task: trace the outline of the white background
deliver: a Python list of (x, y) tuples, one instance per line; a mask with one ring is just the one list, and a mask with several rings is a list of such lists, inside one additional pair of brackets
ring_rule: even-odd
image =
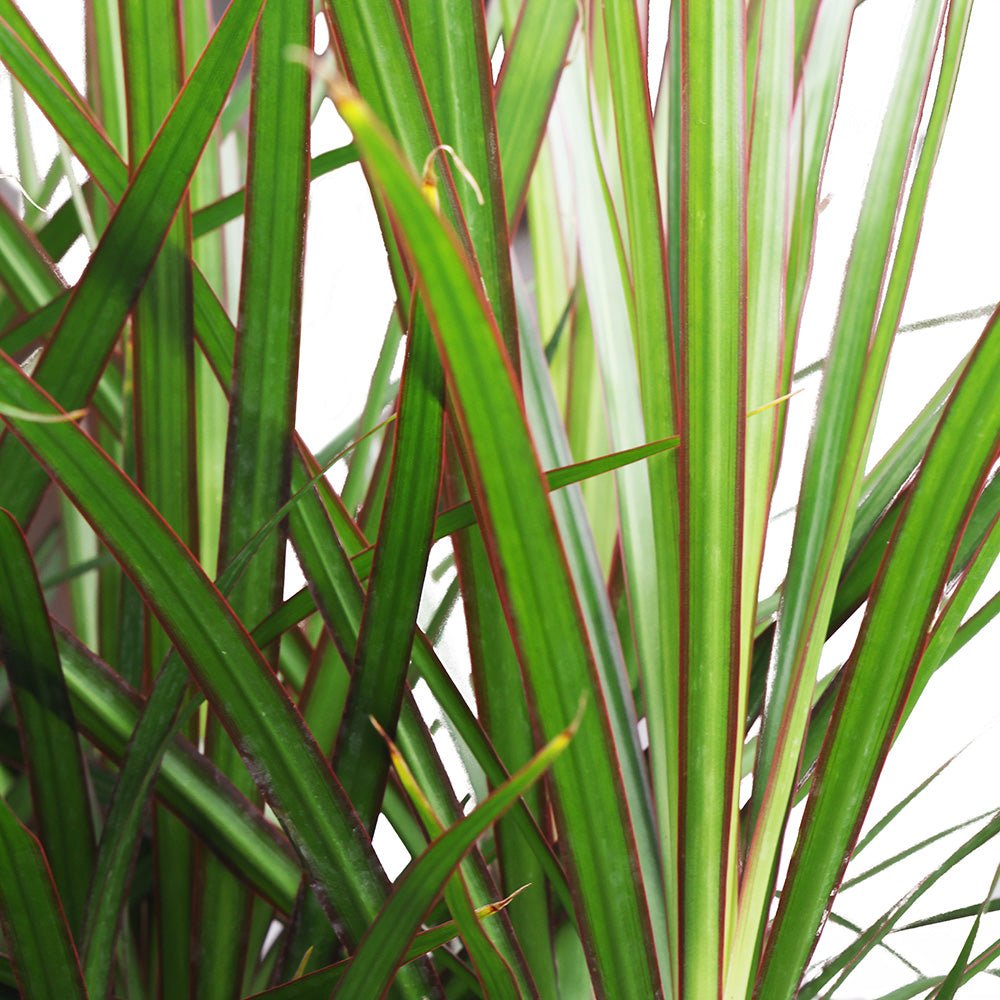
[[(383, 247), (360, 168), (352, 166), (315, 181), (311, 191), (298, 417), (299, 430), (314, 449), (323, 445), (359, 412), (393, 300)], [(917, 263), (904, 315), (904, 323), (988, 304), (1000, 298), (1000, 261), (995, 240), (1000, 228), (998, 101), (1000, 97), (1000, 3), (980, 0), (974, 12), (957, 93), (930, 196)], [(973, 743), (941, 779), (903, 813), (862, 858), (861, 870), (955, 823), (1000, 806), (997, 629), (985, 631), (934, 678), (889, 759), (869, 815), (875, 819), (964, 745)], [(868, 0), (857, 9), (833, 143), (822, 188), (830, 203), (821, 216), (815, 264), (798, 357), (799, 366), (825, 355), (860, 202), (912, 0)], [(896, 344), (873, 449), (873, 461), (894, 440), (974, 341), (983, 324), (977, 320), (906, 334)], [(969, 827), (840, 897), (836, 912), (864, 926), (906, 892), (972, 832)], [(83, 35), (79, 0), (24, 0), (25, 11), (79, 87), (83, 88)], [(1000, 857), (1000, 846), (992, 843), (962, 864), (907, 915), (910, 919), (983, 899)], [(815, 376), (791, 405), (786, 460), (772, 509), (779, 511), (794, 503), (819, 381)], [(891, 943), (928, 975), (947, 970), (964, 941), (967, 923), (896, 934)], [(870, 1000), (910, 980), (912, 974), (894, 958), (881, 951), (868, 958), (837, 996)], [(787, 518), (775, 521), (768, 549), (763, 593), (780, 582), (793, 522)], [(0, 77), (0, 170), (16, 175), (7, 77)], [(317, 118), (313, 139), (314, 154), (350, 140), (328, 103)], [(462, 627), (457, 615), (445, 635), (445, 652), (463, 672)], [(982, 975), (959, 994), (967, 999), (1000, 997), (1000, 981)], [(36, 116), (35, 134), (41, 170), (57, 152), (51, 132)], [(826, 669), (847, 655), (857, 626), (856, 619), (832, 643)], [(652, 50), (663, 43), (665, 5), (652, 0)], [(1000, 935), (1000, 914), (985, 918), (974, 954)], [(836, 953), (850, 935), (830, 927), (815, 957)], [(79, 244), (62, 265), (67, 280), (74, 281), (85, 263), (85, 250)], [(995, 572), (983, 592), (990, 595), (1000, 582)], [(397, 855), (386, 860), (395, 871), (402, 862)]]

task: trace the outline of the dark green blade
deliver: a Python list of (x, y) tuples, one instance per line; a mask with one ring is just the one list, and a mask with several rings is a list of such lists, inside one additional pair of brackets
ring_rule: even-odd
[[(287, 697), (242, 626), (183, 546), (126, 478), (71, 424), (27, 424), (6, 418), (23, 442), (39, 454), (67, 494), (82, 509), (109, 550), (122, 563), (178, 649), (237, 744), (258, 785), (284, 823), (324, 897), (334, 905), (349, 937), (360, 937), (385, 898), (386, 880), (336, 781)], [(7, 361), (0, 369), (0, 400), (41, 412), (56, 412), (52, 402)], [(420, 976), (412, 981), (412, 995), (421, 995)]]
[[(255, 531), (288, 497), (297, 382), (309, 160), (309, 74), (304, 64), (288, 58), (289, 50), (312, 48), (312, 4), (306, 0), (267, 6), (258, 26), (254, 49), (250, 106), (245, 223), (239, 309), (240, 336), (231, 385), (219, 565), (227, 566)], [(251, 896), (246, 886), (213, 857), (202, 858), (199, 910), (203, 928), (195, 974), (195, 994), (202, 1000), (223, 1000), (239, 993)], [(285, 567), (286, 530), (270, 531), (228, 596), (232, 608), (245, 622), (258, 622), (280, 599)], [(254, 795), (253, 780), (214, 716), (207, 725), (206, 746), (211, 758), (245, 795)], [(272, 666), (277, 666), (277, 648), (268, 656)]]
[[(131, 324), (124, 336), (131, 339), (133, 404), (131, 434), (136, 454), (124, 456), (127, 469), (134, 460), (136, 481), (147, 498), (186, 544), (195, 547), (197, 534), (194, 397), (194, 341), (190, 252), (191, 232), (190, 205), (184, 198), (131, 311)], [(138, 166), (176, 98), (183, 81), (179, 8), (169, 0), (126, 0), (120, 5), (131, 168)], [(157, 894), (159, 944), (163, 955), (171, 958), (160, 963), (161, 989), (165, 995), (178, 995), (186, 989), (190, 975), (194, 844), (182, 823), (167, 810), (155, 810), (155, 861), (160, 890)], [(159, 669), (170, 643), (148, 610), (144, 613), (140, 648), (125, 653), (149, 677)], [(106, 970), (103, 978), (85, 967), (88, 986), (97, 996), (107, 989)], [(125, 615), (138, 614), (133, 591), (129, 588)], [(97, 949), (111, 962), (110, 947)]]
[[(263, 0), (234, 0), (154, 142), (136, 172), (71, 298), (35, 373), (38, 381), (70, 408), (85, 404), (113, 347), (118, 330), (162, 244), (245, 51)], [(28, 58), (23, 84), (57, 125), (69, 115), (73, 129), (66, 141), (91, 170), (80, 144), (93, 141), (100, 152), (100, 174), (94, 178), (108, 183), (114, 196), (122, 192), (121, 167), (105, 161), (114, 154), (95, 125), (70, 113), (77, 106), (65, 103), (65, 95), (52, 92), (47, 75), (39, 77), (40, 66)], [(20, 519), (30, 516), (46, 481), (43, 473), (10, 435), (0, 445), (0, 469), (5, 470), (4, 504)], [(0, 22), (0, 57), (21, 56), (27, 51), (13, 39), (13, 28)], [(21, 64), (7, 64), (17, 74)]]
[(0, 629), (2, 656), (19, 720), (38, 828), (69, 925), (78, 930), (82, 925), (87, 886), (94, 863), (95, 842), (87, 793), (87, 780), (71, 708), (48, 615), (28, 546), (15, 521), (5, 512), (0, 512)]
[(40, 1000), (83, 1000), (87, 996), (72, 939), (40, 845), (15, 816), (7, 802), (0, 803), (0, 912), (6, 947), (11, 954), (15, 975), (23, 995)]

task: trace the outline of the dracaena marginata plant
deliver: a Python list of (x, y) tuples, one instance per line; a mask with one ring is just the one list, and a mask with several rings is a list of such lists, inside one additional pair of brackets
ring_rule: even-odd
[[(995, 811), (908, 895), (865, 927), (836, 912), (850, 864), (899, 811), (860, 835), (886, 756), (934, 672), (997, 613), (997, 597), (967, 614), (999, 551), (1000, 319), (989, 315), (971, 351), (880, 462), (868, 469), (871, 441), (969, 25), (972, 0), (913, 0), (823, 364), (781, 587), (769, 594), (760, 579), (814, 254), (822, 178), (856, 9), (842, 0), (412, 0), (229, 0), (86, 0), (86, 87), (78, 87), (33, 27), (31, 6), (0, 0), (0, 57), (9, 75), (15, 131), (0, 222), (0, 655), (0, 994), (33, 998), (559, 998), (781, 1000), (827, 996), (870, 954), (900, 956), (898, 997), (950, 997), (1000, 951), (976, 939), (986, 902), (938, 916), (965, 921), (952, 964), (926, 974), (907, 963), (901, 929), (918, 897), (1000, 829)], [(396, 300), (362, 413), (317, 453), (295, 433), (306, 225), (337, 231), (339, 220), (309, 213), (311, 182), (360, 160), (381, 227)], [(312, 150), (312, 121), (331, 101), (353, 135), (350, 146)], [(413, 860), (391, 881), (371, 842), (381, 817)], [(818, 670), (827, 639), (863, 606), (863, 620), (847, 660)], [(349, 353), (352, 334), (332, 313), (327, 322), (331, 367)], [(453, 739), (442, 744), (413, 698), (419, 683)], [(453, 609), (467, 637), (459, 656), (439, 641)], [(80, 238), (88, 250), (75, 284), (58, 264)], [(50, 165), (39, 161), (37, 137), (51, 127), (62, 145)], [(669, 17), (669, 43), (651, 52), (649, 16)], [(283, 592), (289, 541), (307, 585)], [(817, 937), (829, 925), (841, 943), (815, 962)], [(475, 801), (459, 801), (451, 778), (468, 774)], [(453, 679), (471, 668), (473, 699)]]

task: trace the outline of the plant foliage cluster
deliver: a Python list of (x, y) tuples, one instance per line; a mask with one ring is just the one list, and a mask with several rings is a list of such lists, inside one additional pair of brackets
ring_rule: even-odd
[[(783, 1000), (829, 996), (865, 956), (888, 948), (915, 900), (1000, 828), (995, 812), (924, 882), (819, 967), (809, 963), (852, 861), (886, 825), (858, 838), (885, 757), (933, 673), (997, 614), (997, 596), (968, 612), (999, 551), (1000, 319), (990, 316), (973, 350), (867, 475), (869, 447), (969, 24), (972, 0), (915, 0), (848, 262), (801, 482), (786, 573), (776, 594), (760, 595), (761, 568), (812, 261), (823, 173), (854, 14), (854, 0), (672, 0), (666, 53), (648, 51), (648, 3), (624, 0), (243, 0), (231, 0), (216, 21), (201, 0), (87, 0), (86, 88), (79, 91), (14, 0), (0, 0), (0, 58), (11, 76), (21, 199), (0, 204), (0, 780), (0, 993), (34, 998), (439, 997)], [(318, 454), (294, 429), (310, 182), (360, 159), (381, 224), (397, 300), (362, 414)], [(951, 997), (1000, 952), (976, 940), (986, 902), (942, 917), (972, 921), (955, 966), (933, 979), (909, 971), (892, 997)], [(419, 680), (433, 696), (476, 791), (474, 803), (457, 802), (442, 753), (412, 695)], [(455, 606), (466, 623), (475, 707), (465, 701), (438, 639)], [(310, 121), (329, 99), (352, 131), (352, 145), (313, 155)], [(848, 660), (816, 681), (825, 641), (861, 607), (864, 621)], [(381, 816), (413, 858), (392, 883), (371, 845)], [(46, 115), (64, 150), (44, 171), (34, 156), (28, 103)], [(90, 248), (81, 278), (68, 288), (58, 264), (79, 238)], [(416, 623), (429, 570), (444, 593), (425, 630)], [(288, 541), (307, 584), (283, 596)], [(317, 20), (331, 38), (330, 52), (313, 57)], [(428, 566), (433, 543), (450, 537), (449, 557)], [(658, 93), (649, 92), (649, 58), (663, 63)]]

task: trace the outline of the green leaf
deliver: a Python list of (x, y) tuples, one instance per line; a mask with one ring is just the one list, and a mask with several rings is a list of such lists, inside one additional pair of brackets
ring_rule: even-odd
[(385, 730), (394, 733), (401, 705), (417, 613), (431, 545), (441, 471), (443, 440), (443, 379), (426, 317), (417, 320), (408, 337), (389, 483), (372, 562), (371, 577), (354, 651), (355, 665), (334, 759), (336, 771), (344, 776), (345, 789), (366, 828), (374, 830), (389, 763), (385, 744), (369, 722), (374, 717)]
[[(291, 911), (301, 872), (286, 838), (236, 791), (185, 738), (176, 735), (165, 751), (156, 781), (156, 794), (196, 832), (204, 844), (242, 871), (258, 892), (286, 913)], [(75, 716), (82, 731), (101, 751), (120, 762), (142, 713), (143, 700), (104, 664), (57, 627), (60, 657)]]
[[(347, 960), (344, 960), (253, 996), (250, 1000), (327, 1000), (347, 967)], [(445, 945), (457, 936), (459, 930), (453, 920), (418, 932), (410, 944), (403, 961), (411, 962)], [(505, 910), (516, 896), (512, 895), (502, 900), (475, 908), (475, 914), (479, 920), (484, 921)]]
[(680, 425), (685, 428), (680, 451), (681, 554), (680, 721), (680, 961), (682, 996), (712, 996), (720, 991), (721, 957), (735, 905), (738, 759), (732, 737), (741, 724), (735, 710), (740, 689), (740, 600), (744, 481), (746, 286), (744, 239), (747, 212), (744, 194), (744, 5), (738, 0), (690, 7), (680, 17), (681, 135), (680, 329), (679, 334)]
[[(498, 587), (507, 607), (523, 669), (530, 686), (543, 735), (552, 736), (584, 692), (596, 702), (570, 750), (554, 768), (554, 784), (565, 833), (568, 863), (576, 884), (584, 932), (592, 946), (597, 980), (639, 995), (651, 995), (657, 987), (656, 961), (649, 944), (649, 927), (642, 890), (637, 883), (631, 828), (615, 765), (617, 754), (598, 719), (604, 714), (576, 600), (538, 464), (496, 328), (458, 246), (422, 194), (416, 178), (409, 172), (364, 105), (352, 97), (341, 100), (340, 111), (351, 127), (371, 177), (386, 195), (424, 290), (455, 409), (463, 466), (469, 481)], [(543, 621), (536, 610), (543, 605), (548, 609)]]
[(86, 773), (75, 729), (75, 724), (48, 615), (28, 546), (15, 521), (5, 511), (0, 513), (0, 648), (19, 720), (38, 827), (70, 927), (81, 927), (89, 879), (94, 863), (95, 842), (87, 793)]
[(68, 927), (40, 845), (16, 817), (6, 801), (0, 803), (0, 912), (6, 945), (10, 952), (18, 983), (24, 995), (41, 1000), (83, 1000), (86, 996), (79, 964)]
[[(191, 262), (189, 258), (191, 221), (189, 200), (183, 199), (131, 311), (131, 324), (125, 335), (129, 339), (134, 407), (129, 419), (134, 456), (127, 451), (126, 462), (134, 465), (136, 482), (156, 509), (185, 543), (192, 546), (197, 538), (193, 311)], [(119, 5), (124, 58), (130, 166), (134, 169), (151, 145), (182, 84), (182, 38), (177, 5), (128, 0)], [(194, 843), (181, 823), (169, 811), (156, 811), (156, 872), (162, 889), (157, 898), (160, 944), (172, 960), (160, 963), (160, 987), (165, 995), (177, 995), (187, 989), (193, 953), (189, 924), (193, 895)], [(143, 674), (157, 670), (170, 645), (147, 609), (144, 615), (142, 646), (129, 653)], [(89, 990), (99, 996), (107, 991), (112, 945), (109, 937), (99, 948), (105, 966), (96, 974), (84, 963)], [(134, 607), (133, 591), (127, 590), (125, 609)], [(118, 925), (115, 907), (110, 930)], [(127, 627), (119, 621), (119, 631), (128, 636)]]
[[(1000, 401), (990, 389), (1000, 357), (1000, 317), (995, 316), (984, 332), (949, 403), (897, 527), (871, 597), (861, 633), (847, 667), (849, 683), (842, 688), (826, 738), (793, 858), (764, 958), (762, 988), (784, 991), (797, 980), (815, 943), (815, 935), (859, 829), (875, 781), (899, 721), (908, 691), (926, 648), (926, 631), (932, 622), (971, 509), (1000, 448)], [(910, 629), (900, 630), (899, 622), (912, 622)]]
[[(194, 211), (192, 219), (193, 225), (193, 235), (195, 239), (214, 233), (221, 227), (244, 214), (247, 195), (246, 190), (242, 189), (214, 201)], [(352, 144), (348, 144), (311, 157), (309, 168), (309, 176), (312, 181), (357, 161), (357, 153)]]
[[(35, 373), (35, 378), (67, 408), (82, 406), (91, 394), (127, 313), (157, 255), (241, 61), (263, 0), (236, 0), (229, 7), (206, 50), (136, 172), (73, 293)], [(53, 87), (50, 79), (15, 38), (11, 21), (0, 23), (0, 55), (32, 96), (58, 127), (75, 153), (101, 184), (115, 197), (124, 189), (123, 168), (97, 127), (87, 119), (84, 110)], [(0, 445), (0, 466), (5, 472), (4, 504), (21, 519), (32, 513), (45, 483), (45, 475), (10, 435)], [(4, 15), (9, 0), (3, 0)]]
[(997, 887), (997, 882), (1000, 877), (1000, 869), (998, 869), (986, 898), (978, 909), (963, 946), (958, 955), (952, 968), (940, 986), (932, 994), (933, 1000), (954, 1000), (958, 990), (967, 981), (966, 970), (973, 947), (980, 928), (983, 915), (988, 911), (991, 898)]
[[(250, 104), (245, 223), (239, 306), (239, 349), (235, 355), (228, 421), (219, 564), (227, 566), (256, 530), (288, 498), (297, 381), (309, 167), (310, 76), (301, 62), (289, 58), (289, 50), (312, 47), (312, 4), (307, 0), (265, 7), (256, 34)], [(240, 991), (250, 897), (248, 888), (215, 858), (204, 859), (199, 909), (204, 927), (196, 970), (196, 993), (201, 1000), (231, 997)], [(280, 598), (285, 562), (285, 531), (269, 532), (227, 597), (242, 620), (256, 623)], [(253, 780), (213, 715), (206, 730), (206, 746), (214, 762), (246, 795), (253, 795)], [(268, 659), (276, 666), (277, 648)]]
[(389, 899), (351, 960), (334, 996), (351, 997), (364, 990), (369, 995), (380, 995), (388, 986), (424, 916), (429, 910), (451, 871), (479, 836), (522, 796), (566, 750), (580, 724), (578, 719), (566, 729), (551, 739), (529, 762), (496, 790), (468, 816), (439, 836), (421, 857), (412, 864), (394, 885)]
[[(333, 901), (349, 935), (360, 937), (383, 900), (387, 885), (366, 838), (361, 834), (340, 787), (272, 672), (232, 612), (178, 539), (116, 467), (72, 424), (18, 424), (14, 428), (19, 438), (42, 458), (67, 495), (82, 509), (105, 544), (132, 577), (238, 746), (258, 785), (282, 820), (326, 900)], [(0, 399), (19, 405), (54, 410), (47, 398), (9, 362), (0, 367)], [(419, 975), (413, 983), (413, 994), (419, 993)]]
[[(89, 993), (95, 997), (108, 995), (115, 954), (115, 942), (132, 863), (137, 849), (144, 808), (160, 762), (176, 730), (175, 722), (188, 682), (188, 675), (181, 660), (172, 657), (162, 670), (131, 737), (103, 828), (98, 856), (91, 885), (81, 943), (82, 963)], [(160, 826), (163, 837), (177, 832), (168, 826)], [(161, 910), (161, 921), (167, 918)], [(189, 972), (185, 961), (184, 972)]]
[(921, 896), (934, 886), (940, 879), (978, 848), (988, 843), (1000, 833), (1000, 816), (995, 816), (992, 820), (969, 838), (947, 857), (944, 862), (917, 883), (915, 887), (880, 916), (855, 940), (838, 954), (824, 964), (820, 972), (801, 987), (799, 995), (805, 1000), (811, 1000), (839, 973), (842, 980), (853, 967), (893, 929), (901, 918)]
[(508, 221), (512, 226), (520, 215), (544, 131), (545, 123), (567, 55), (579, 12), (577, 0), (525, 0), (515, 29), (509, 41), (496, 91), (496, 116)]
[[(849, 537), (889, 351), (916, 247), (924, 186), (912, 187), (906, 213), (915, 223), (904, 226), (883, 311), (877, 313), (898, 207), (903, 201), (907, 165), (914, 144), (933, 63), (944, 7), (936, 0), (922, 0), (914, 8), (888, 110), (883, 123), (846, 274), (828, 364), (807, 455), (788, 570), (779, 615), (781, 625), (771, 657), (757, 763), (754, 795), (759, 815), (751, 831), (739, 913), (745, 939), (758, 940), (767, 915), (771, 885), (807, 723), (812, 686)], [(937, 148), (934, 138), (921, 151), (921, 176), (929, 180)], [(954, 80), (947, 72), (940, 79), (935, 108), (946, 108)]]

